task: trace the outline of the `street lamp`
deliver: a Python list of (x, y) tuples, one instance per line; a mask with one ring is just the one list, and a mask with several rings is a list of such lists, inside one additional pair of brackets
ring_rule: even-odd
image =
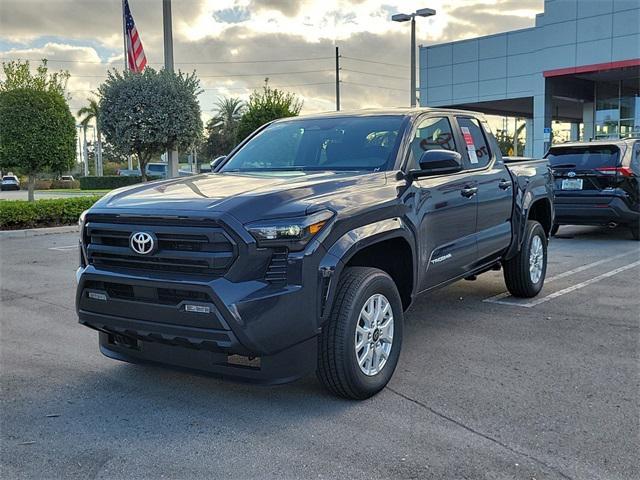
[(426, 17), (432, 16), (436, 14), (435, 9), (426, 8), (422, 8), (411, 14), (403, 14), (403, 13), (392, 15), (391, 20), (397, 22), (402, 22), (411, 21), (411, 57), (410, 102), (411, 107), (416, 107), (416, 58), (415, 54), (416, 50), (415, 29), (415, 16)]

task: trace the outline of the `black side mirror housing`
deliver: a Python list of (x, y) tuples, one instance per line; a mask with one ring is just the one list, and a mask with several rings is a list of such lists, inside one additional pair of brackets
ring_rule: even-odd
[(424, 176), (437, 175), (460, 172), (463, 168), (461, 154), (455, 151), (441, 149), (427, 150), (423, 153), (419, 161), (420, 169), (411, 172), (415, 177)]
[(226, 156), (219, 156), (212, 161), (210, 162), (211, 168), (212, 171), (220, 165), (226, 158)]

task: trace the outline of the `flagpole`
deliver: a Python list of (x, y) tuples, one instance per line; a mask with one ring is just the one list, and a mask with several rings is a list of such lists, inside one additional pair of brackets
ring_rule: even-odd
[(124, 69), (128, 71), (128, 60), (127, 55), (128, 57), (127, 46), (126, 24), (125, 5), (125, 0), (122, 0), (121, 5), (122, 3), (122, 19), (123, 37), (123, 41), (124, 63)]
[[(127, 44), (126, 23), (125, 4), (125, 0), (122, 0), (121, 5), (122, 3), (122, 15), (123, 37), (123, 41), (124, 63), (124, 70), (127, 71), (128, 69), (128, 55)], [(132, 157), (130, 154), (128, 157), (128, 169), (131, 170), (133, 169), (133, 164)]]

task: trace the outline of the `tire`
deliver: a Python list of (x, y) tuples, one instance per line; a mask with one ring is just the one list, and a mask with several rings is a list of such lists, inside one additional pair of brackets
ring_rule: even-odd
[[(371, 397), (384, 388), (392, 376), (398, 362), (401, 347), (403, 330), (403, 311), (401, 299), (395, 284), (388, 274), (378, 269), (363, 267), (350, 267), (343, 271), (337, 288), (336, 297), (328, 320), (324, 326), (319, 338), (317, 375), (322, 384), (335, 395), (346, 398), (362, 400)], [(389, 306), (391, 321), (388, 313), (378, 321), (378, 327), (365, 329), (370, 325), (365, 317), (367, 311), (375, 312), (375, 305), (384, 306), (386, 301)], [(375, 367), (383, 352), (387, 355), (386, 361), (380, 361), (379, 370)], [(356, 352), (356, 345), (360, 339), (365, 344)], [(373, 351), (370, 346), (373, 340), (377, 341)], [(368, 331), (371, 337), (365, 340), (364, 333)], [(364, 359), (363, 366), (359, 364), (358, 358)], [(368, 361), (366, 358), (368, 352), (372, 352)]]
[(550, 236), (555, 236), (557, 233), (559, 229), (560, 225), (558, 224), (553, 224), (553, 225), (550, 231)]
[(633, 240), (638, 241), (640, 240), (640, 224), (629, 225), (630, 230)]
[[(517, 255), (513, 258), (504, 262), (504, 277), (507, 289), (515, 297), (529, 298), (534, 297), (540, 292), (543, 286), (546, 273), (547, 263), (547, 240), (545, 232), (540, 223), (536, 221), (529, 220), (527, 223), (525, 237), (521, 249)], [(540, 261), (531, 259), (532, 252), (532, 248), (537, 251), (536, 257)], [(533, 269), (531, 263), (533, 261), (538, 268)]]

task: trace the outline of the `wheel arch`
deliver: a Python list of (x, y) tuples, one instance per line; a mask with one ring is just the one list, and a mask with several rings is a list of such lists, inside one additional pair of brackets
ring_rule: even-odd
[[(320, 275), (323, 281), (320, 315), (322, 322), (326, 319), (333, 303), (339, 278), (345, 268), (352, 266), (364, 266), (378, 268), (389, 274), (396, 284), (405, 310), (410, 306), (415, 289), (416, 267), (414, 243), (412, 233), (400, 218), (384, 220), (349, 231), (331, 246), (320, 264)], [(397, 253), (392, 256), (391, 252)]]

